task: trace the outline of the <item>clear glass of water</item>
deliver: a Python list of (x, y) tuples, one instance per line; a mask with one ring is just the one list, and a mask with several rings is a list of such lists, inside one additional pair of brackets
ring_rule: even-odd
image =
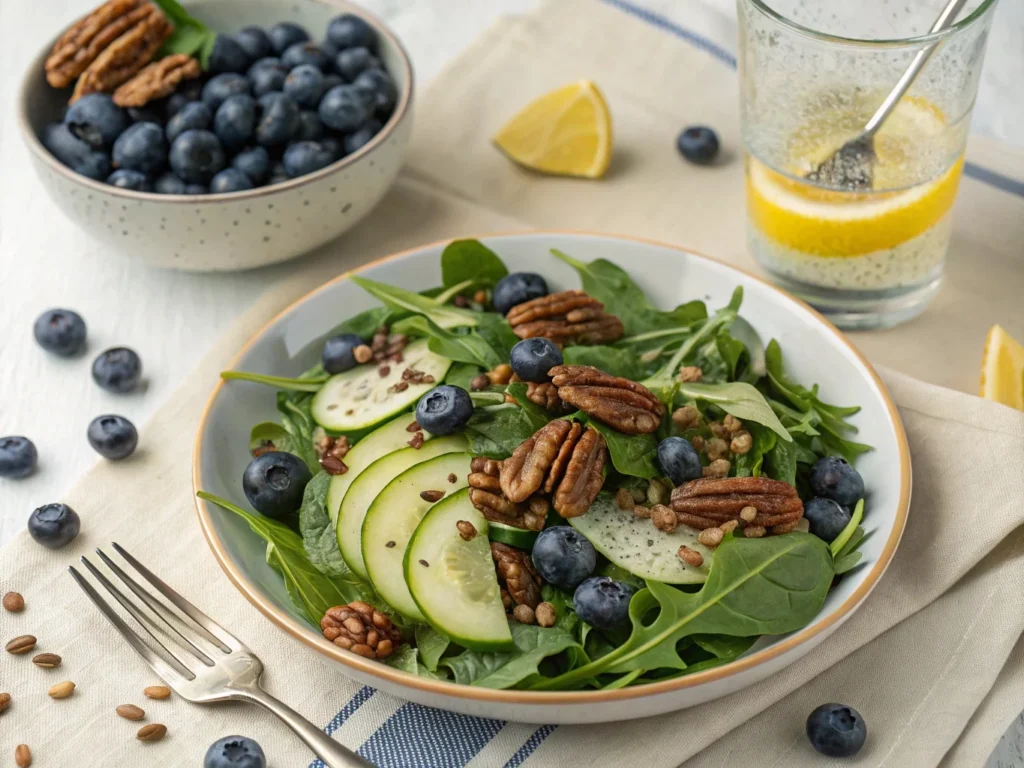
[[(742, 127), (746, 174), (748, 243), (756, 259), (778, 284), (815, 306), (839, 326), (849, 329), (889, 327), (920, 314), (939, 290), (951, 232), (951, 212), (963, 167), (965, 146), (995, 0), (969, 0), (954, 26), (936, 34), (927, 34), (947, 0), (738, 0)], [(872, 187), (855, 191), (805, 177), (862, 128), (921, 49), (936, 42), (940, 43), (913, 85), (875, 137), (875, 159)]]

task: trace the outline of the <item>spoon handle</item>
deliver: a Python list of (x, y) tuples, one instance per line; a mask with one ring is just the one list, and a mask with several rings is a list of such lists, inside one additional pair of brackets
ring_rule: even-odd
[[(862, 137), (872, 137), (878, 130), (910, 87), (940, 43), (938, 40), (919, 50), (909, 66), (895, 86), (865, 126), (862, 133)], [(928, 33), (939, 32), (951, 26), (967, 0), (950, 0), (932, 26)]]

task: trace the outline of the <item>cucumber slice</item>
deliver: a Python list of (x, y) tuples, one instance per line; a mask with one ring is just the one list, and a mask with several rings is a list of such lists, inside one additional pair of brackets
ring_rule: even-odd
[[(468, 491), (464, 489), (434, 505), (418, 525), (406, 551), (403, 565), (406, 581), (420, 611), (434, 627), (461, 645), (474, 651), (489, 652), (512, 650), (514, 645), (503, 605), (488, 542), (488, 534), (493, 535), (494, 523), (489, 523), (470, 501)], [(460, 535), (456, 525), (459, 520), (469, 521), (479, 534), (467, 542)]]
[(521, 549), (531, 550), (538, 535), (538, 532), (510, 526), (497, 522), (489, 522), (489, 531), (488, 535), (491, 540)]
[(443, 454), (466, 451), (469, 442), (461, 434), (436, 439), (426, 442), (420, 449), (406, 448), (391, 453), (378, 459), (365, 469), (349, 487), (342, 501), (336, 524), (336, 534), (342, 555), (347, 564), (364, 580), (369, 580), (363, 559), (361, 545), (361, 530), (367, 511), (380, 492), (396, 477), (411, 467)]
[[(591, 542), (596, 549), (613, 563), (638, 577), (670, 584), (698, 584), (706, 581), (713, 552), (697, 542), (699, 531), (681, 525), (670, 533), (659, 530), (649, 520), (635, 517), (632, 512), (620, 509), (610, 494), (602, 493), (583, 516), (571, 518), (568, 522)], [(704, 557), (704, 563), (699, 567), (690, 566), (679, 558), (677, 552), (682, 544), (697, 551)]]
[[(344, 461), (349, 470), (343, 474), (332, 477), (327, 494), (327, 510), (332, 523), (336, 528), (338, 515), (344, 498), (349, 488), (368, 466), (380, 458), (396, 451), (407, 448), (412, 436), (406, 428), (415, 421), (415, 414), (407, 413), (381, 426), (360, 440), (346, 455)], [(431, 440), (433, 436), (424, 431), (424, 441)]]
[[(402, 563), (406, 548), (417, 526), (434, 502), (424, 500), (420, 494), (428, 490), (439, 490), (449, 493), (467, 486), (472, 455), (464, 452), (445, 454), (411, 467), (393, 479), (374, 500), (366, 514), (362, 529), (362, 551), (364, 563), (371, 582), (382, 599), (397, 611), (414, 620), (426, 621), (411, 595), (405, 580)], [(457, 479), (454, 484), (447, 480), (453, 473)]]
[[(426, 338), (409, 343), (402, 352), (403, 362), (390, 364), (390, 373), (381, 377), (377, 366), (361, 366), (331, 377), (314, 396), (311, 406), (313, 419), (325, 429), (338, 432), (350, 432), (368, 429), (409, 408), (424, 394), (443, 380), (451, 364), (450, 360), (430, 352)], [(411, 384), (401, 392), (392, 391), (392, 387), (401, 382), (405, 369), (415, 369), (433, 377), (436, 382), (428, 384)]]

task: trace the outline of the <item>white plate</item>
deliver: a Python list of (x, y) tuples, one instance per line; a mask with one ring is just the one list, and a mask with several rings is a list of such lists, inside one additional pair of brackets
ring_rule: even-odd
[[(344, 651), (322, 638), (295, 611), (280, 579), (265, 563), (263, 542), (238, 518), (202, 501), (196, 503), (203, 530), (221, 566), (243, 594), (275, 624), (316, 652), (334, 660), (347, 676), (408, 700), (468, 714), (536, 723), (590, 723), (644, 717), (689, 707), (740, 690), (797, 661), (839, 627), (864, 600), (890, 563), (905, 525), (910, 495), (910, 461), (906, 438), (894, 404), (872, 368), (843, 335), (810, 308), (759, 279), (705, 257), (667, 245), (596, 234), (539, 232), (480, 238), (514, 270), (543, 273), (553, 290), (579, 287), (577, 273), (548, 254), (553, 246), (585, 261), (604, 257), (624, 267), (659, 306), (669, 307), (694, 298), (706, 299), (711, 310), (725, 304), (738, 283), (745, 290), (741, 313), (766, 340), (776, 338), (782, 346), (789, 371), (803, 384), (818, 383), (829, 402), (863, 407), (853, 420), (861, 431), (857, 439), (875, 447), (857, 463), (870, 493), (865, 527), (874, 534), (863, 544), (864, 562), (830, 592), (817, 619), (798, 633), (759, 641), (746, 655), (731, 664), (659, 683), (613, 691), (545, 692), (488, 690), (416, 677)], [(342, 319), (377, 303), (343, 275), (303, 298), (275, 318), (245, 346), (231, 367), (270, 374), (295, 375), (317, 362), (325, 334)], [(274, 392), (260, 385), (235, 382), (216, 386), (197, 434), (194, 458), (194, 487), (246, 504), (239, 482), (248, 460), (249, 429), (256, 422), (276, 419)], [(375, 262), (358, 270), (365, 277), (415, 290), (441, 283), (439, 259), (445, 243), (434, 243)]]

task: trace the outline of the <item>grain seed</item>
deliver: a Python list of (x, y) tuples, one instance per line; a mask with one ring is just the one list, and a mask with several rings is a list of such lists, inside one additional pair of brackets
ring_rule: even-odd
[(137, 706), (130, 704), (124, 704), (116, 707), (117, 714), (123, 718), (135, 721), (142, 720), (145, 716), (144, 710)]
[(166, 699), (171, 696), (171, 691), (167, 686), (158, 685), (146, 687), (143, 692), (146, 697), (153, 699)]
[(64, 681), (49, 688), (48, 693), (49, 696), (55, 699), (62, 699), (70, 697), (73, 693), (76, 687), (74, 683), (70, 681)]
[(146, 742), (154, 742), (163, 739), (167, 733), (167, 726), (157, 723), (152, 723), (144, 726), (137, 731), (137, 739)]

